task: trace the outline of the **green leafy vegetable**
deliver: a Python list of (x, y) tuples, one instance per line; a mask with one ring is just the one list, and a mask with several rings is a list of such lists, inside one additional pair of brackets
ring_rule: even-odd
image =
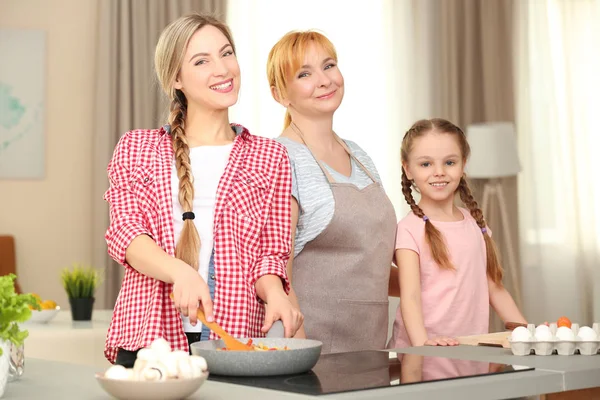
[[(18, 346), (22, 344), (28, 335), (28, 330), (21, 330), (18, 324), (27, 321), (31, 316), (31, 308), (39, 310), (40, 307), (35, 297), (31, 294), (18, 294), (15, 292), (14, 281), (17, 277), (13, 274), (0, 276), (0, 339), (11, 342)], [(0, 356), (3, 352), (1, 346), (0, 348)]]

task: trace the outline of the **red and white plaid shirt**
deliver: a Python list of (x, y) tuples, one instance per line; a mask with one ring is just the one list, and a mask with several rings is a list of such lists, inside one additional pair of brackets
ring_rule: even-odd
[[(280, 276), (284, 283), (284, 291), (290, 291), (285, 268), (291, 249), (291, 170), (285, 147), (271, 139), (255, 136), (239, 125), (232, 125), (238, 132), (225, 170), (217, 189), (214, 219), (214, 254), (216, 282), (214, 304), (215, 320), (227, 331), (236, 337), (260, 337), (265, 335), (260, 331), (264, 317), (264, 305), (257, 297), (254, 285), (259, 277), (270, 274)], [(174, 160), (170, 135), (164, 128), (152, 130), (138, 130), (127, 132), (118, 143), (108, 167), (110, 186), (103, 198), (110, 204), (110, 225), (105, 235), (111, 257), (126, 267), (121, 290), (117, 299), (105, 346), (105, 356), (113, 364), (118, 348), (134, 351), (147, 346), (156, 338), (165, 338), (173, 348), (188, 351), (188, 342), (183, 330), (181, 317), (169, 297), (173, 285), (142, 275), (125, 262), (125, 253), (132, 240), (139, 235), (147, 234), (172, 257), (175, 251), (171, 186), (171, 173)]]

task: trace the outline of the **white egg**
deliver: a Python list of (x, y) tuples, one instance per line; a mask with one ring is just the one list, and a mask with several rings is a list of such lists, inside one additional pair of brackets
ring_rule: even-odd
[(530, 331), (525, 327), (521, 326), (519, 326), (512, 331), (511, 337), (512, 341), (518, 342), (529, 341), (532, 339)]
[(121, 365), (112, 365), (105, 373), (105, 377), (109, 379), (122, 380), (129, 380), (132, 374), (132, 370), (128, 370), (128, 369)]
[(553, 340), (553, 336), (550, 331), (549, 329), (544, 330), (544, 329), (539, 330), (539, 332), (536, 328), (536, 333), (535, 337), (537, 341), (546, 342), (548, 342)]
[(591, 328), (587, 326), (584, 326), (579, 329), (578, 334), (577, 336), (583, 341), (594, 341), (598, 340), (598, 336), (596, 332)]
[(154, 340), (151, 345), (150, 348), (160, 354), (170, 353), (171, 351), (171, 347), (169, 343), (164, 338), (161, 338)]
[(559, 327), (556, 332), (556, 338), (561, 341), (572, 341), (576, 338), (571, 328), (566, 327), (562, 326), (564, 327)]
[(535, 332), (536, 336), (539, 332), (543, 331), (547, 331), (550, 332), (550, 330), (549, 326), (545, 325), (540, 325), (536, 327)]

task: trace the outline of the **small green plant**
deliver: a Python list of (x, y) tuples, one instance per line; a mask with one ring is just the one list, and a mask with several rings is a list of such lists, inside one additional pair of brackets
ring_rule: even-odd
[[(14, 281), (17, 275), (11, 274), (0, 276), (0, 339), (11, 342), (18, 346), (22, 345), (28, 334), (28, 330), (21, 330), (18, 324), (27, 321), (31, 316), (31, 309), (39, 310), (40, 308), (36, 298), (31, 294), (18, 294), (15, 292)], [(0, 346), (0, 356), (4, 353)]]
[(73, 264), (72, 268), (64, 268), (61, 274), (61, 280), (64, 288), (69, 298), (90, 298), (94, 297), (95, 290), (101, 281), (101, 275), (99, 270), (90, 266), (85, 266), (78, 264)]

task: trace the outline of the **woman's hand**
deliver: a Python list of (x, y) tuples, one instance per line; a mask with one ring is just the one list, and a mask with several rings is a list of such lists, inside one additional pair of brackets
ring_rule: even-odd
[(197, 310), (201, 306), (208, 322), (213, 322), (213, 306), (208, 285), (200, 276), (199, 273), (190, 266), (182, 261), (174, 268), (172, 275), (173, 287), (173, 300), (176, 308), (185, 316), (189, 316), (191, 325), (195, 326), (197, 322)]
[(453, 338), (442, 336), (438, 337), (436, 337), (426, 340), (424, 344), (426, 346), (455, 346), (459, 345), (459, 344), (458, 340)]
[(294, 336), (303, 323), (304, 318), (301, 312), (295, 307), (293, 305), (288, 296), (281, 290), (280, 292), (274, 293), (267, 298), (265, 310), (266, 310), (264, 324), (261, 330), (263, 333), (267, 333), (275, 321), (281, 320), (284, 326), (285, 337), (290, 338)]

